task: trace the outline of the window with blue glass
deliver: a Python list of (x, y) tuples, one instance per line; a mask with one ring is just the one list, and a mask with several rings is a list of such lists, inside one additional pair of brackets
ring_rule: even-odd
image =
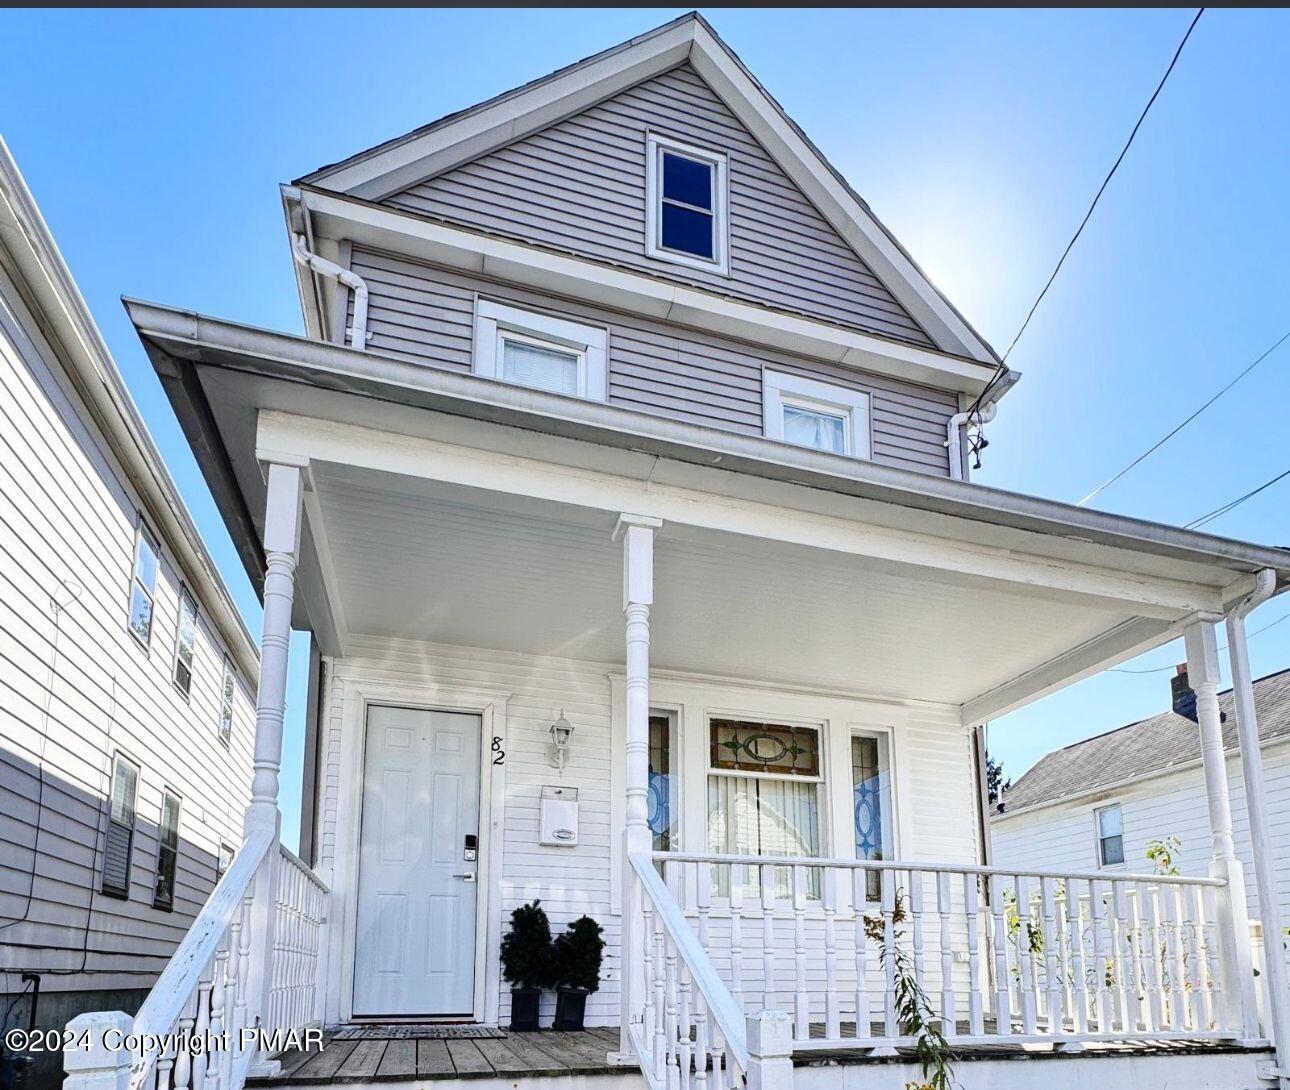
[(649, 203), (647, 251), (654, 257), (725, 271), (724, 217), (725, 195), (725, 159), (721, 155), (675, 143), (653, 135), (649, 139), (648, 199)]
[[(891, 793), (886, 738), (881, 736), (856, 734), (852, 738), (852, 755), (853, 811), (856, 859), (880, 861), (891, 859)], [(879, 899), (881, 887), (880, 872), (875, 869), (866, 872), (866, 896), (871, 902)]]

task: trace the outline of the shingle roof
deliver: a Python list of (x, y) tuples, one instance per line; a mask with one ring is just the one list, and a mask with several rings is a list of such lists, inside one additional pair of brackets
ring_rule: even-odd
[[(1030, 769), (1004, 794), (1005, 814), (1184, 765), (1201, 759), (1198, 724), (1170, 710), (1066, 747), (1046, 755)], [(1254, 681), (1255, 705), (1262, 745), (1276, 739), (1290, 738), (1290, 667)], [(1236, 724), (1230, 688), (1219, 694), (1220, 710), (1227, 716), (1223, 725), (1224, 746), (1229, 752), (1237, 747)]]

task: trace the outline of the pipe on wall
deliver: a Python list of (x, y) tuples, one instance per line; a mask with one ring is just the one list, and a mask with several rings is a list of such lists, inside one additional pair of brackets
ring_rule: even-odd
[(982, 425), (988, 423), (994, 419), (997, 409), (997, 403), (992, 401), (978, 410), (958, 413), (951, 417), (947, 423), (947, 439), (945, 445), (948, 449), (950, 474), (952, 479), (961, 480), (965, 478), (961, 447), (961, 429), (975, 416)]
[(354, 292), (354, 311), (352, 324), (348, 330), (351, 348), (361, 351), (365, 351), (367, 336), (368, 289), (364, 280), (355, 273), (308, 250), (305, 235), (293, 232), (293, 253), (297, 261), (314, 272), (335, 279)]

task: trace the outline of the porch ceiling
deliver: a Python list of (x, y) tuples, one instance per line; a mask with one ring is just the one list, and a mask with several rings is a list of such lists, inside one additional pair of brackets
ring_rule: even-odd
[[(1076, 602), (1048, 600), (947, 575), (937, 579), (873, 559), (668, 523), (656, 543), (656, 598), (652, 618), (652, 661), (656, 667), (847, 689), (892, 698), (962, 703), (1129, 619), (1129, 614)], [(339, 630), (348, 634), (399, 637), (617, 664), (623, 656), (621, 549), (611, 541), (614, 518), (602, 512), (334, 464), (315, 463), (306, 516)]]

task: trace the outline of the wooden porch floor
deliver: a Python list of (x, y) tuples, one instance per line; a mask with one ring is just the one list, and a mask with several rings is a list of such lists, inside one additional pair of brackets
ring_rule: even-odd
[[(310, 1086), (397, 1081), (636, 1074), (636, 1067), (609, 1065), (605, 1056), (620, 1044), (617, 1028), (595, 1028), (576, 1032), (507, 1033), (504, 1038), (448, 1040), (336, 1040), (327, 1035), (322, 1051), (288, 1053), (281, 1056), (282, 1070), (276, 1077), (248, 1079), (247, 1087)], [(955, 1048), (956, 1062), (1018, 1058), (1066, 1060), (1082, 1057), (1197, 1055), (1248, 1051), (1241, 1046), (1199, 1041), (1156, 1041), (1145, 1039), (1104, 1044), (1090, 1044), (1085, 1052), (1073, 1055), (1009, 1044)], [(898, 1057), (878, 1057), (862, 1052), (797, 1052), (794, 1066), (811, 1067), (908, 1062), (913, 1051), (902, 1049)]]
[(608, 1065), (606, 1055), (620, 1046), (618, 1029), (595, 1028), (568, 1032), (507, 1033), (505, 1038), (446, 1040), (335, 1040), (327, 1036), (322, 1051), (284, 1053), (281, 1057), (282, 1071), (277, 1077), (248, 1079), (247, 1085), (258, 1087), (446, 1079), (624, 1074), (637, 1074), (637, 1068)]

